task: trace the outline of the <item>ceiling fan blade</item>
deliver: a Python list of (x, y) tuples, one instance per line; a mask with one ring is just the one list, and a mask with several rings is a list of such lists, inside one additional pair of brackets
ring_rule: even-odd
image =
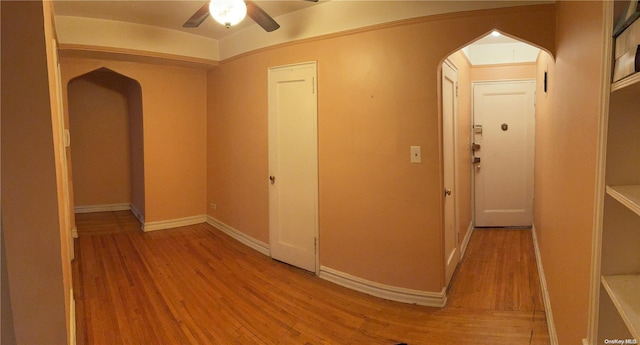
[(209, 2), (206, 2), (203, 6), (194, 13), (191, 18), (188, 19), (183, 25), (183, 27), (191, 28), (198, 27), (209, 15)]
[(255, 2), (251, 1), (245, 1), (247, 6), (247, 15), (254, 21), (264, 29), (265, 31), (270, 32), (278, 29), (280, 26), (273, 18), (258, 6)]

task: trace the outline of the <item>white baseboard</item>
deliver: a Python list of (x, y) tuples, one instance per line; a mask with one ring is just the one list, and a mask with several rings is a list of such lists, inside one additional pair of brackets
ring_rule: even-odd
[[(443, 307), (446, 303), (446, 294), (444, 289), (439, 293), (415, 290), (390, 286), (374, 282), (347, 274), (327, 267), (321, 266), (318, 276), (323, 279), (351, 289), (382, 298), (395, 301), (437, 307)], [(270, 256), (270, 248), (268, 244), (251, 237), (232, 227), (208, 215), (207, 223), (230, 236), (236, 240), (265, 255)]]
[(168, 229), (178, 227), (204, 223), (208, 220), (206, 215), (198, 215), (189, 217), (174, 219), (160, 221), (150, 222), (143, 223), (142, 228), (144, 232), (154, 231)]
[(207, 214), (206, 222), (216, 228), (249, 247), (265, 255), (270, 256), (270, 249), (269, 245), (252, 237), (247, 235), (232, 227), (208, 215)]
[(386, 285), (378, 283), (361, 278), (323, 266), (321, 266), (318, 276), (321, 278), (347, 288), (385, 299), (401, 302), (436, 307), (444, 307), (447, 299), (445, 289), (440, 292), (432, 292), (409, 289)]
[(469, 224), (468, 228), (462, 243), (461, 246), (461, 261), (464, 256), (469, 242), (471, 237), (472, 233), (475, 229), (473, 225), (473, 224), (472, 220)]
[(132, 209), (130, 203), (120, 203), (118, 204), (112, 204), (96, 205), (78, 206), (74, 207), (74, 213), (84, 213), (103, 212), (124, 211)]
[(539, 276), (543, 299), (550, 340), (551, 345), (558, 345), (558, 339), (555, 325), (552, 312), (550, 298), (547, 288), (546, 279), (544, 272), (543, 266), (537, 239), (536, 232), (535, 223), (532, 226), (532, 235), (534, 248)]

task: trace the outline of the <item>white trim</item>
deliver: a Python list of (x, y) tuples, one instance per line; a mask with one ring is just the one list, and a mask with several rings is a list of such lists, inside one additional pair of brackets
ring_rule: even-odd
[(76, 206), (74, 207), (74, 211), (76, 214), (81, 213), (105, 212), (120, 211), (126, 211), (131, 209), (131, 205), (128, 203), (120, 203), (116, 204), (108, 204), (98, 205)]
[(461, 246), (461, 262), (466, 252), (466, 250), (472, 234), (475, 229), (473, 225), (473, 221), (471, 221), (469, 225), (466, 233)]
[(245, 234), (238, 230), (216, 219), (209, 215), (206, 215), (206, 222), (217, 229), (225, 233), (236, 240), (257, 251), (267, 256), (270, 256), (270, 249), (269, 244), (263, 242)]
[(586, 345), (597, 342), (598, 334), (598, 323), (600, 303), (602, 240), (603, 221), (604, 215), (605, 181), (609, 106), (610, 102), (613, 40), (612, 36), (613, 24), (613, 13), (614, 3), (607, 1), (603, 1), (603, 10), (602, 36), (603, 40), (600, 88), (600, 107), (598, 117), (597, 159), (595, 180), (593, 225), (592, 232), (592, 246), (588, 327), (587, 338), (582, 341)]
[(155, 231), (191, 225), (203, 223), (207, 221), (206, 215), (198, 215), (194, 216), (174, 219), (159, 221), (143, 223), (142, 228), (143, 232)]
[(555, 325), (552, 312), (550, 298), (547, 288), (546, 279), (544, 272), (539, 248), (536, 233), (535, 223), (532, 226), (532, 236), (536, 260), (539, 276), (540, 284), (545, 310), (546, 319), (547, 323), (550, 341), (550, 345), (558, 345), (558, 339)]
[(374, 296), (389, 300), (420, 305), (436, 307), (444, 307), (447, 299), (444, 287), (441, 292), (433, 292), (416, 290), (391, 286), (378, 283), (361, 278), (320, 265), (320, 271), (318, 276), (323, 279), (353, 290), (365, 293)]

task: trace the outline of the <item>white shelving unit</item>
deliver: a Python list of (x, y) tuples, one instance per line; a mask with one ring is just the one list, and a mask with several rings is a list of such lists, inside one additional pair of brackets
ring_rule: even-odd
[(602, 277), (602, 284), (624, 322), (634, 339), (640, 339), (640, 292), (637, 290), (640, 285), (640, 274), (633, 274), (629, 275), (611, 275)]
[(623, 186), (606, 186), (606, 193), (631, 210), (635, 213), (640, 216), (640, 185), (627, 185)]
[[(635, 73), (610, 85), (609, 104), (608, 115), (604, 121), (602, 137), (606, 139), (600, 159), (604, 172), (604, 177), (599, 188), (603, 193), (599, 201), (602, 223), (595, 238), (596, 258), (593, 269), (594, 277), (600, 277), (593, 280), (595, 301), (592, 318), (592, 335), (591, 344), (611, 344), (613, 340), (621, 340), (623, 344), (640, 344), (640, 73)], [(616, 6), (626, 6), (623, 0), (604, 4), (610, 7), (604, 12), (608, 15), (625, 12), (612, 8)], [(608, 48), (610, 52), (614, 52), (615, 39)]]

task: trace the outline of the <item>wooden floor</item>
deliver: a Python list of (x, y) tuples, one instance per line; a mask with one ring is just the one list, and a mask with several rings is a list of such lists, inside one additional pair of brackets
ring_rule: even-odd
[(516, 344), (549, 344), (549, 340), (534, 258), (530, 230), (475, 230), (466, 255), (455, 275), (447, 307), (442, 309), (391, 302), (342, 288), (296, 268), (275, 261), (247, 247), (206, 224), (142, 234), (135, 218), (128, 212), (76, 214), (79, 237), (76, 241), (76, 259), (74, 263), (74, 285), (77, 313), (77, 344), (336, 344)]

